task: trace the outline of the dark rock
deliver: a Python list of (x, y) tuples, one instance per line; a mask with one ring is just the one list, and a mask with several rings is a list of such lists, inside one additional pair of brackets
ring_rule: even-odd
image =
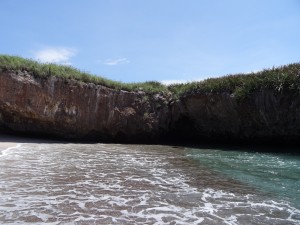
[(186, 140), (190, 142), (220, 141), (228, 142), (237, 141), (241, 142), (298, 143), (300, 139), (300, 96), (294, 92), (265, 89), (256, 90), (244, 99), (238, 99), (231, 93), (190, 93), (176, 100), (171, 93), (148, 94), (143, 91), (133, 92), (115, 90), (102, 86), (53, 76), (45, 77), (36, 77), (25, 71), (5, 71), (0, 73), (0, 130), (7, 130), (38, 135), (49, 135), (66, 138), (77, 139), (87, 139), (99, 141), (128, 142), (156, 143), (168, 140), (175, 142)]
[(160, 111), (154, 112), (156, 102), (144, 101), (142, 100), (148, 96), (143, 92), (137, 92), (118, 91), (102, 86), (93, 84), (89, 84), (57, 77), (37, 78), (31, 76), (26, 72), (19, 72), (18, 73), (12, 72), (2, 72), (0, 75), (0, 126), (16, 131), (47, 134), (67, 138), (95, 138), (100, 141), (153, 141), (158, 138), (160, 134), (160, 130), (167, 129), (166, 117), (168, 112), (167, 107), (162, 105)]

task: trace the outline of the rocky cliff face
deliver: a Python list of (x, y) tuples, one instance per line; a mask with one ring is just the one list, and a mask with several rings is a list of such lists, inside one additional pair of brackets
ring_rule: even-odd
[(98, 141), (158, 142), (167, 137), (175, 141), (182, 139), (190, 139), (194, 141), (214, 140), (265, 141), (271, 142), (275, 140), (298, 142), (300, 135), (300, 95), (295, 93), (266, 89), (257, 90), (245, 99), (240, 99), (229, 93), (187, 94), (176, 101), (172, 100), (172, 95), (148, 94), (142, 91), (136, 92), (119, 91), (93, 84), (88, 84), (73, 80), (55, 77), (37, 78), (24, 71), (8, 71), (0, 73), (0, 129), (38, 134), (51, 135), (68, 138), (91, 138)]
[(230, 141), (234, 140), (239, 141), (253, 141), (274, 143), (281, 142), (298, 142), (300, 135), (300, 96), (290, 92), (280, 92), (268, 89), (260, 89), (244, 99), (240, 99), (229, 93), (215, 94), (190, 95), (186, 96), (181, 99), (182, 108), (185, 109), (181, 113), (186, 120), (186, 117), (192, 126), (191, 130), (193, 130), (194, 138), (208, 139), (213, 140)]
[(141, 91), (137, 92), (116, 91), (99, 85), (82, 83), (78, 81), (55, 77), (41, 78), (36, 78), (25, 71), (8, 71), (0, 74), (0, 125), (3, 129), (40, 134), (53, 135), (68, 138), (92, 138), (96, 140), (111, 141), (153, 141), (163, 134), (168, 128), (168, 97), (164, 97), (159, 95), (148, 95)]

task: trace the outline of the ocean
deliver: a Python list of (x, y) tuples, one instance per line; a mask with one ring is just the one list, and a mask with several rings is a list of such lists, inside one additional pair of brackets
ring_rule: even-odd
[(61, 143), (28, 143), (3, 151), (0, 155), (0, 223), (7, 224), (160, 224), (282, 224), (300, 224), (300, 156), (275, 153), (260, 153), (253, 151), (206, 148), (193, 148), (157, 145), (86, 144)]

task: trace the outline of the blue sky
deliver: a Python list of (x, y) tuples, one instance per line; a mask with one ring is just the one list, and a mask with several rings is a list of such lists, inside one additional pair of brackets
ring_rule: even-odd
[(135, 82), (153, 80), (166, 82), (202, 80), (209, 77), (214, 77), (241, 72), (245, 73), (271, 67), (300, 61), (300, 0), (154, 0), (21, 0), (0, 0), (1, 37), (0, 54), (17, 55), (38, 60), (42, 62), (52, 62), (62, 64), (68, 64), (85, 71), (111, 79), (124, 82)]

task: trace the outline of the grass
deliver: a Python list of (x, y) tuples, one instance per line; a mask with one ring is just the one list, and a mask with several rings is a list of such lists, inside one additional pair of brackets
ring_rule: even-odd
[(84, 72), (70, 66), (66, 66), (54, 64), (44, 64), (36, 61), (15, 56), (0, 55), (0, 71), (16, 70), (27, 71), (36, 77), (46, 78), (50, 76), (56, 76), (68, 79), (73, 79), (87, 83), (94, 83), (118, 90), (135, 91), (144, 91), (147, 93), (166, 93), (171, 92), (175, 98), (179, 98), (188, 94), (230, 93), (240, 99), (246, 98), (256, 91), (263, 89), (271, 89), (279, 93), (286, 91), (291, 91), (296, 94), (300, 94), (300, 63), (296, 63), (276, 68), (266, 69), (257, 73), (229, 75), (223, 77), (207, 79), (200, 82), (193, 82), (185, 84), (176, 84), (167, 86), (155, 81), (151, 81), (140, 83), (125, 83), (114, 81), (101, 77)]
[(255, 73), (248, 74), (244, 74), (228, 75), (223, 77), (217, 78), (212, 78), (199, 82), (193, 82), (185, 84), (176, 84), (169, 86), (169, 90), (176, 95), (180, 97), (189, 94), (198, 94), (221, 93), (225, 93), (232, 94), (236, 97), (240, 99), (246, 98), (256, 91), (267, 89), (275, 91), (278, 93), (285, 91), (290, 91), (296, 94), (300, 94), (300, 63), (295, 63), (284, 66), (276, 68), (268, 69)]
[(83, 82), (88, 83), (92, 83), (105, 86), (114, 89), (119, 90), (134, 91), (138, 91), (142, 90), (148, 93), (152, 93), (167, 92), (168, 88), (164, 85), (160, 83), (155, 81), (151, 81), (140, 83), (124, 83), (111, 80), (84, 72), (70, 66), (58, 65), (56, 64), (40, 63), (36, 61), (15, 56), (0, 55), (0, 71), (5, 71), (12, 70), (16, 71), (20, 70), (23, 71), (27, 71), (31, 74), (36, 77), (45, 78), (52, 76), (62, 77), (68, 79), (74, 79)]

